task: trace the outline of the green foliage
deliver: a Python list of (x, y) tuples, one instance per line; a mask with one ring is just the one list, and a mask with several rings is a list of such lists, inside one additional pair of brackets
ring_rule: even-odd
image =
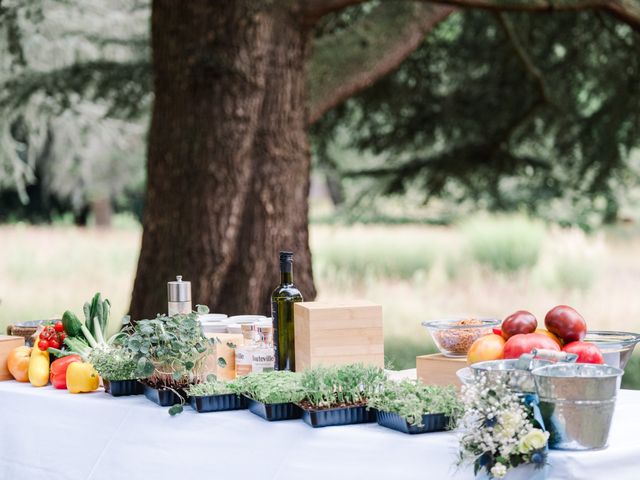
[(233, 382), (226, 382), (215, 380), (209, 381), (192, 385), (186, 391), (187, 395), (191, 397), (196, 396), (209, 396), (227, 394), (232, 393), (232, 390), (230, 386)]
[(631, 357), (627, 365), (626, 364), (625, 372), (622, 378), (621, 388), (640, 390), (640, 355), (634, 353)]
[(468, 250), (475, 261), (497, 272), (512, 273), (531, 268), (537, 263), (542, 247), (545, 231), (544, 226), (521, 217), (513, 217), (491, 218), (487, 217), (471, 221), (464, 228)]
[(230, 389), (237, 394), (243, 394), (259, 402), (270, 404), (273, 403), (298, 403), (304, 398), (304, 392), (301, 385), (301, 375), (290, 371), (271, 371), (273, 372), (254, 373), (236, 379), (235, 382), (228, 384)]
[(321, 242), (313, 242), (316, 262), (314, 266), (319, 274), (334, 272), (338, 274), (346, 274), (351, 277), (361, 280), (368, 278), (389, 278), (410, 279), (419, 272), (426, 273), (433, 267), (437, 253), (437, 246), (426, 237), (421, 243), (401, 237), (394, 237), (369, 233), (366, 237), (354, 235), (337, 235), (330, 238), (323, 238)]
[(137, 321), (127, 337), (123, 342), (126, 349), (137, 363), (136, 374), (142, 378), (148, 378), (154, 385), (181, 387), (198, 381), (203, 371), (205, 359), (210, 349), (209, 341), (202, 332), (195, 312), (188, 314), (178, 314), (171, 317), (160, 315), (155, 319)]
[(453, 428), (457, 419), (463, 415), (463, 406), (454, 386), (445, 387), (424, 385), (414, 380), (403, 380), (399, 382), (388, 381), (369, 398), (368, 405), (379, 410), (398, 414), (404, 418), (412, 425), (422, 425), (422, 416), (426, 414), (435, 414), (440, 413), (450, 417), (451, 421), (450, 427)]
[(88, 361), (92, 364), (101, 377), (107, 380), (113, 381), (130, 380), (139, 378), (137, 371), (137, 363), (131, 353), (122, 348), (94, 348), (89, 355)]
[(619, 206), (629, 193), (627, 187), (637, 185), (640, 171), (631, 154), (640, 144), (640, 111), (635, 107), (640, 101), (640, 33), (612, 17), (595, 11), (555, 13), (551, 15), (505, 14), (467, 10), (451, 16), (427, 36), (423, 44), (397, 70), (325, 116), (313, 129), (316, 155), (322, 165), (347, 175), (348, 201), (373, 198), (382, 193), (392, 195), (420, 191), (426, 201), (439, 196), (460, 209), (522, 210), (563, 223), (590, 227), (616, 218)]
[(350, 405), (364, 405), (372, 394), (386, 378), (386, 374), (381, 368), (359, 364), (351, 364), (337, 367), (333, 366), (327, 367), (322, 366), (306, 370), (302, 374), (301, 384), (304, 391), (304, 399), (311, 407), (319, 409)]

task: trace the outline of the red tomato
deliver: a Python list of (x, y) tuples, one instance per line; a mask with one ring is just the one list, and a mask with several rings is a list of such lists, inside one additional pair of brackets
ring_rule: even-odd
[(48, 342), (49, 343), (49, 347), (52, 348), (58, 349), (60, 348), (60, 344), (57, 339), (53, 339)]
[(49, 342), (46, 340), (41, 339), (38, 343), (38, 349), (42, 351), (46, 351), (49, 346)]
[(492, 330), (494, 335), (502, 336), (502, 330), (499, 328), (493, 328)]
[(504, 359), (511, 359), (518, 358), (523, 354), (530, 353), (534, 348), (560, 351), (558, 344), (549, 337), (545, 335), (536, 333), (531, 333), (529, 334), (517, 334), (507, 340), (504, 347)]
[(503, 322), (501, 328), (503, 333), (503, 337), (507, 339), (517, 334), (526, 334), (533, 333), (537, 327), (537, 320), (534, 315), (527, 311), (519, 310), (508, 316)]
[(58, 339), (59, 337), (59, 341), (61, 344), (63, 343), (65, 338), (66, 338), (66, 334), (63, 332), (59, 334)]
[(562, 350), (568, 353), (578, 354), (577, 363), (581, 363), (604, 364), (604, 358), (599, 348), (594, 343), (579, 341), (574, 341), (564, 346)]
[(587, 331), (586, 323), (583, 317), (576, 310), (571, 307), (563, 305), (559, 305), (550, 310), (545, 317), (545, 325), (548, 330), (560, 338), (566, 344), (575, 341), (580, 341), (584, 339)]
[(58, 332), (63, 332), (64, 330), (64, 329), (63, 325), (61, 321), (57, 321), (54, 326), (55, 331)]

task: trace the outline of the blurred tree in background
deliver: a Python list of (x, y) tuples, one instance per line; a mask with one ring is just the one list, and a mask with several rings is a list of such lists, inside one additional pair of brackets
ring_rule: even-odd
[(71, 211), (79, 224), (85, 223), (89, 209), (95, 213), (97, 224), (108, 224), (112, 206), (139, 211), (144, 183), (144, 142), (150, 94), (148, 78), (148, 5), (132, 1), (104, 2), (99, 1), (63, 2), (52, 0), (32, 2), (22, 1), (4, 2), (0, 10), (0, 83), (2, 87), (0, 98), (0, 186), (3, 190), (0, 219), (25, 218), (35, 221), (51, 221), (54, 216)]

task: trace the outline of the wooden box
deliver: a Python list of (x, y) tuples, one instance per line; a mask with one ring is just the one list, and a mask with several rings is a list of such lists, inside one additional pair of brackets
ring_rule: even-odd
[(457, 370), (467, 367), (466, 358), (452, 358), (439, 354), (422, 355), (416, 357), (417, 376), (420, 381), (425, 384), (445, 386), (449, 385), (453, 385), (459, 388), (461, 384), (456, 374)]
[(7, 359), (10, 352), (16, 347), (23, 346), (25, 342), (23, 337), (16, 336), (0, 335), (0, 381), (11, 380), (13, 377), (8, 370), (7, 365)]
[(295, 358), (296, 372), (320, 365), (339, 365), (353, 363), (361, 363), (384, 367), (384, 350), (382, 306), (368, 302), (357, 301), (346, 303), (304, 302), (294, 304)]

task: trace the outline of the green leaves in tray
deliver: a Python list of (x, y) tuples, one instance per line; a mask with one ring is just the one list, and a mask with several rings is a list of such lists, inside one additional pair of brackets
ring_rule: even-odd
[(247, 376), (238, 378), (233, 382), (229, 384), (229, 388), (235, 393), (240, 394), (244, 394), (249, 397), (260, 402), (267, 403), (285, 403), (289, 402), (298, 403), (303, 399), (304, 395), (301, 384), (301, 375), (297, 373), (286, 371), (272, 371), (274, 372), (254, 373)]
[(450, 386), (445, 387), (430, 385), (424, 385), (414, 380), (405, 380), (398, 382), (390, 381), (386, 382), (369, 398), (368, 403), (370, 407), (397, 414), (404, 418), (412, 425), (420, 425), (423, 414), (436, 414), (440, 413), (450, 417), (453, 423), (463, 414), (463, 406), (454, 387)]

